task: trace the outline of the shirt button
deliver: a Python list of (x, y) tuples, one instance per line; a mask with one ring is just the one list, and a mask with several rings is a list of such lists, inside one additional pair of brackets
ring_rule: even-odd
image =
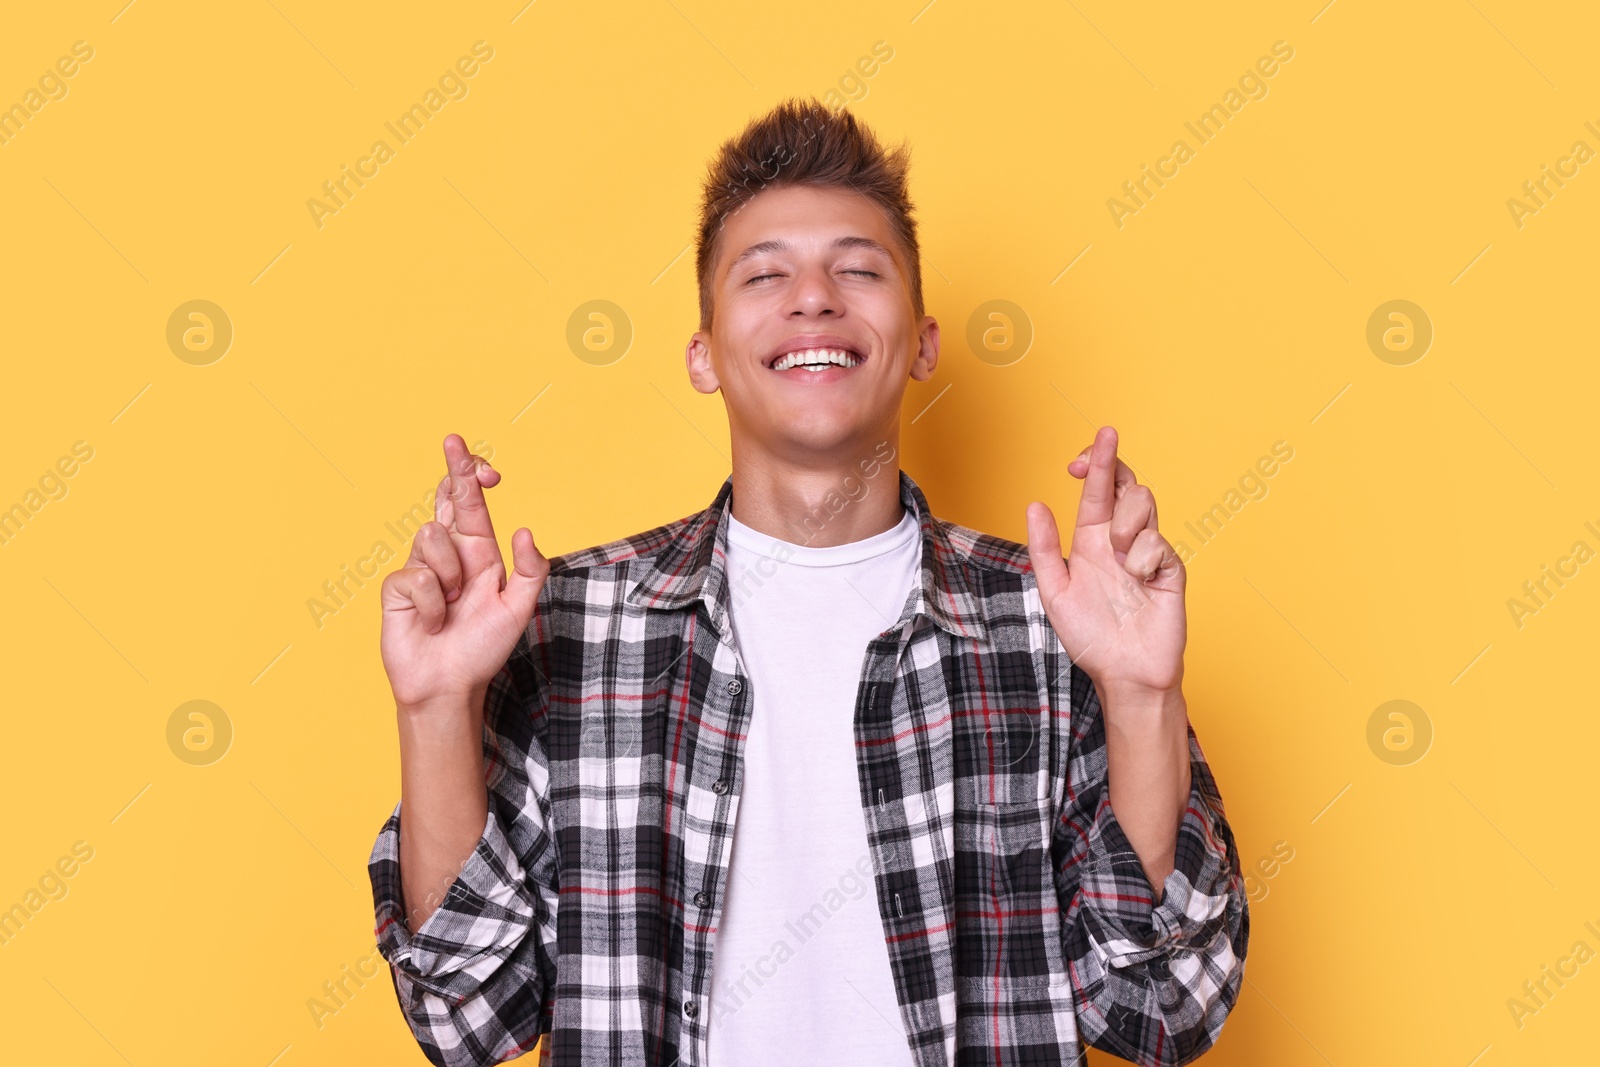
[(708, 893), (701, 891), (695, 894), (693, 901), (696, 906), (703, 909), (709, 906), (711, 899)]
[(730, 787), (727, 779), (723, 778), (716, 779), (712, 786), (713, 792), (718, 795), (724, 795), (728, 792)]
[(692, 1001), (686, 1000), (683, 1005), (683, 1011), (685, 1016), (689, 1018), (695, 1018), (698, 1014), (698, 1006)]
[(740, 693), (742, 689), (742, 683), (739, 679), (735, 678), (727, 682), (726, 690), (729, 695), (736, 695)]

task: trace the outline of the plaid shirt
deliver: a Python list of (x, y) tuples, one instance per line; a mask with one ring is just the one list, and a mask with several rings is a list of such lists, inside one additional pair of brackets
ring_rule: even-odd
[[(1215, 782), (1190, 725), (1191, 790), (1160, 904), (1109, 803), (1104, 722), (1093, 682), (1067, 656), (1046, 617), (1024, 546), (933, 517), (919, 487), (900, 471), (899, 496), (921, 526), (921, 576), (897, 623), (867, 644), (853, 718), (858, 774), (878, 908), (906, 1036), (916, 1064), (1081, 1064), (1084, 1043), (1147, 1066), (1185, 1064), (1212, 1046), (1239, 994), (1250, 927), (1240, 861)], [(490, 808), (482, 836), (438, 909), (411, 935), (405, 925), (399, 866), (400, 805), (383, 824), (369, 860), (380, 946), (406, 1019), (429, 1061), (443, 1065), (492, 1064), (526, 1053), (548, 1031), (545, 1052), (555, 1065), (704, 1065), (711, 1017), (712, 959), (743, 782), (742, 743), (757, 698), (731, 638), (726, 554), (731, 475), (707, 510), (620, 540), (555, 558), (532, 621), (487, 693), (484, 740)]]

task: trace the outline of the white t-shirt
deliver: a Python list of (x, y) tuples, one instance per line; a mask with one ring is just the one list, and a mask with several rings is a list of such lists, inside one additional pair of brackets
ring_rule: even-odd
[(709, 1067), (809, 1067), (817, 1063), (913, 1064), (895, 993), (879, 912), (860, 796), (853, 729), (855, 705), (867, 643), (893, 626), (920, 576), (921, 533), (908, 510), (896, 527), (876, 535), (839, 546), (805, 547), (761, 533), (728, 516), (728, 573), (733, 633), (751, 684), (752, 710), (744, 748), (743, 788), (735, 821), (730, 871), (715, 943), (709, 1026)]

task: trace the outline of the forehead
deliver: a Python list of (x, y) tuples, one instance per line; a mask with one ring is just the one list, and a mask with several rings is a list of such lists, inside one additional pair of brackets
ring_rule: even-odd
[(846, 189), (790, 186), (760, 191), (726, 219), (723, 229), (718, 272), (730, 270), (740, 261), (752, 255), (789, 249), (821, 251), (834, 246), (876, 248), (897, 262), (892, 229), (880, 206), (863, 195)]

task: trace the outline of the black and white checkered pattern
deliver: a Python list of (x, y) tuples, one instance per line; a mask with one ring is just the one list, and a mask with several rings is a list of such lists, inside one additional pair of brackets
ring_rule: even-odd
[[(866, 818), (878, 907), (905, 1030), (917, 1064), (1078, 1064), (1085, 1044), (1149, 1066), (1187, 1063), (1213, 1045), (1240, 991), (1250, 926), (1239, 859), (1214, 780), (1191, 726), (1192, 791), (1160, 905), (1109, 804), (1104, 724), (1093, 682), (1067, 657), (1042, 607), (1025, 546), (933, 517), (921, 490), (902, 470), (898, 491), (922, 531), (921, 579), (896, 623), (866, 646), (855, 712), (860, 798)], [(484, 724), (490, 809), (482, 838), (440, 906), (413, 936), (402, 919), (398, 804), (381, 829), (369, 861), (380, 947), (414, 1036), (433, 1064), (493, 1064), (525, 1053), (548, 1031), (547, 1054), (556, 1066), (705, 1064), (714, 944), (744, 773), (740, 746), (757, 698), (731, 639), (726, 548), (731, 476), (705, 511), (617, 541), (555, 558), (533, 621), (489, 690)]]

